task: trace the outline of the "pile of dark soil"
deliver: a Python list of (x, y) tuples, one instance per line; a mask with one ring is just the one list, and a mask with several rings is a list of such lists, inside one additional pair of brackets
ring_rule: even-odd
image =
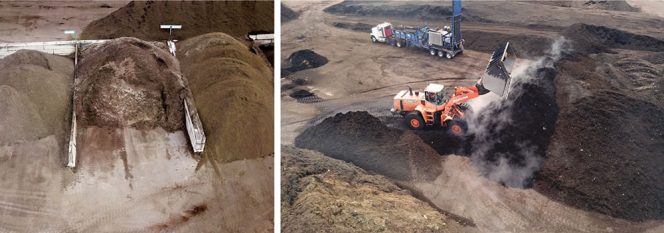
[(287, 65), (283, 66), (287, 68), (282, 68), (282, 77), (288, 76), (289, 74), (308, 69), (315, 68), (322, 66), (328, 63), (328, 59), (327, 58), (314, 52), (314, 51), (307, 49), (303, 50), (300, 50), (293, 53), (287, 58)]
[(96, 20), (86, 26), (80, 37), (84, 39), (107, 39), (123, 37), (135, 37), (145, 40), (167, 40), (169, 31), (160, 29), (160, 24), (179, 24), (183, 25), (182, 29), (174, 31), (173, 38), (180, 40), (211, 32), (222, 32), (238, 38), (242, 38), (252, 31), (262, 31), (273, 32), (274, 4), (270, 1), (152, 1), (140, 2), (132, 2), (101, 19)]
[(499, 47), (504, 42), (509, 41), (511, 46), (522, 54), (519, 55), (536, 56), (541, 56), (545, 54), (550, 45), (554, 41), (549, 38), (533, 35), (511, 34), (499, 33), (482, 31), (468, 30), (463, 30), (463, 36), (465, 41), (464, 45), (466, 49), (489, 53), (493, 52), (495, 48)]
[(304, 89), (294, 89), (289, 95), (289, 96), (295, 99), (299, 102), (302, 103), (313, 103), (323, 101), (323, 99), (316, 95), (316, 94)]
[(600, 0), (598, 1), (592, 0), (587, 1), (525, 1), (531, 3), (549, 5), (563, 7), (577, 8), (586, 9), (597, 9), (619, 11), (624, 11), (637, 12), (640, 10), (631, 6), (625, 1), (604, 1)]
[[(558, 72), (555, 83), (556, 99), (560, 112), (553, 136), (547, 150), (547, 158), (538, 174), (535, 189), (543, 194), (572, 206), (630, 220), (664, 219), (664, 165), (664, 160), (661, 155), (664, 149), (664, 106), (660, 96), (662, 85), (654, 85), (644, 90), (635, 80), (647, 78), (645, 74), (657, 69), (654, 63), (647, 62), (648, 58), (656, 57), (658, 53), (648, 52), (661, 46), (662, 42), (649, 37), (627, 33), (615, 29), (585, 25), (573, 25), (566, 31), (574, 46), (574, 51), (564, 56), (555, 66)], [(663, 82), (661, 77), (650, 76), (652, 83)], [(620, 50), (611, 49), (606, 46), (624, 48)], [(569, 32), (579, 32), (575, 37)]]
[[(467, 120), (471, 126), (470, 152), (474, 163), (482, 174), (490, 179), (510, 187), (532, 187), (533, 177), (545, 155), (559, 111), (556, 103), (553, 85), (556, 74), (554, 69), (548, 68), (540, 68), (533, 72), (535, 76), (531, 81), (519, 84), (512, 88), (507, 99), (500, 102), (494, 102), (483, 109), (481, 113)], [(507, 167), (509, 172), (504, 171)]]
[(607, 52), (613, 49), (620, 48), (618, 49), (641, 50), (659, 52), (664, 51), (664, 41), (648, 36), (636, 34), (608, 27), (591, 25), (580, 23), (572, 25), (563, 31), (561, 34), (573, 42), (574, 51), (579, 54), (585, 54)]
[(0, 133), (0, 145), (4, 145), (22, 141), (36, 140), (51, 135), (55, 135), (60, 145), (64, 145), (69, 131), (69, 125), (71, 110), (71, 90), (74, 64), (72, 60), (64, 57), (27, 50), (21, 50), (0, 60), (0, 90), (2, 98), (0, 102)]
[(296, 19), (298, 16), (299, 18), (299, 13), (294, 11), (286, 6), (282, 3), (281, 4), (281, 22), (284, 23)]
[[(385, 2), (369, 1), (344, 1), (327, 8), (323, 10), (328, 13), (340, 15), (363, 16), (383, 16), (393, 18), (406, 18), (433, 21), (431, 20), (449, 20), (452, 15), (452, 9), (451, 2), (445, 3), (445, 5), (438, 5), (426, 4), (429, 2), (401, 4), (386, 4)], [(461, 17), (464, 22), (481, 22), (488, 23), (492, 21), (467, 11), (464, 8), (464, 12)]]
[(272, 44), (261, 44), (263, 45), (259, 45), (258, 48), (261, 52), (262, 54), (267, 60), (271, 67), (274, 67), (274, 45)]
[(436, 210), (426, 203), (413, 197), (408, 190), (403, 190), (381, 175), (373, 175), (351, 164), (330, 158), (317, 152), (293, 147), (282, 147), (282, 219), (284, 232), (459, 232), (461, 226)]
[(207, 142), (204, 157), (209, 158), (217, 162), (225, 162), (243, 159), (267, 156), (273, 152), (273, 81), (272, 70), (259, 55), (252, 53), (245, 44), (224, 33), (210, 33), (185, 40), (179, 43), (177, 56), (181, 63), (182, 71), (188, 81), (189, 87), (193, 95), (207, 138)]
[(377, 4), (379, 5), (383, 5), (383, 7), (378, 7), (370, 1), (365, 2), (353, 1), (344, 1), (324, 9), (325, 12), (334, 14), (347, 15), (370, 16), (381, 16), (402, 17), (426, 19), (448, 19), (452, 14), (452, 6), (437, 6), (413, 4), (393, 5)]
[(408, 131), (404, 132), (400, 130), (388, 128), (377, 118), (366, 112), (349, 112), (347, 113), (339, 113), (334, 116), (324, 120), (319, 124), (307, 129), (295, 138), (295, 145), (302, 148), (314, 149), (334, 158), (350, 162), (365, 169), (379, 173), (398, 180), (409, 180), (417, 178), (433, 179), (440, 174), (439, 156), (432, 148), (424, 143), (419, 137)]
[(75, 102), (77, 111), (77, 120), (81, 126), (154, 128), (160, 127), (169, 131), (181, 130), (184, 126), (184, 114), (183, 99), (186, 95), (186, 82), (182, 79), (177, 60), (168, 52), (150, 43), (134, 38), (120, 38), (98, 45), (89, 46), (81, 52), (81, 57), (76, 72)]
[(333, 26), (338, 28), (347, 29), (355, 31), (366, 32), (370, 32), (373, 25), (368, 24), (364, 23), (358, 23), (338, 22), (333, 22)]

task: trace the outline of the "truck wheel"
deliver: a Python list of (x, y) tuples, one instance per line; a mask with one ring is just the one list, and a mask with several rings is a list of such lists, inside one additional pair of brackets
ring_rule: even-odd
[(371, 39), (372, 43), (376, 43), (377, 41), (375, 37), (376, 36), (371, 36)]
[(454, 120), (449, 120), (446, 124), (447, 132), (451, 135), (461, 138), (465, 137), (468, 129), (467, 124), (466, 122), (460, 119), (452, 119)]
[(423, 129), (425, 126), (423, 118), (420, 116), (419, 112), (415, 111), (414, 111), (407, 114), (405, 120), (406, 118), (406, 122), (410, 129), (416, 130)]
[(444, 57), (446, 53), (443, 51), (438, 51), (438, 57), (442, 58), (443, 57)]
[(451, 53), (446, 53), (445, 57), (448, 59), (452, 59), (453, 57)]
[(431, 56), (435, 56), (437, 52), (436, 51), (435, 49), (430, 49), (430, 51), (429, 51)]
[(401, 42), (402, 43), (400, 40), (397, 40), (396, 45), (396, 47), (401, 48), (402, 46)]

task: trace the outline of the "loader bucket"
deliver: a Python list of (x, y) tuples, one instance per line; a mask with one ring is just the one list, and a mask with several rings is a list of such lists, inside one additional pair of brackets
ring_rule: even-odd
[(486, 89), (499, 95), (504, 97), (508, 95), (511, 79), (510, 73), (515, 61), (515, 51), (509, 47), (509, 41), (495, 50), (487, 67), (486, 70), (481, 79), (481, 85)]

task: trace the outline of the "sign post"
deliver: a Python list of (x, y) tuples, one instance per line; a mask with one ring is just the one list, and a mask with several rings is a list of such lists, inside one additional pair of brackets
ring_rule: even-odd
[(168, 29), (169, 31), (169, 37), (168, 39), (170, 42), (172, 34), (172, 30), (174, 29), (178, 30), (182, 28), (182, 25), (172, 24), (161, 24), (160, 27), (162, 29)]
[(71, 35), (75, 42), (75, 49), (74, 47), (75, 53), (75, 66), (77, 63), (77, 57), (78, 45), (77, 34), (75, 30), (69, 29), (64, 31), (64, 34)]

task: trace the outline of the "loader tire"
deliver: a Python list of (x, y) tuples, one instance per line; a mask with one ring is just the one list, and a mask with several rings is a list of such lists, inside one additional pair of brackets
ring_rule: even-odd
[(405, 118), (406, 119), (406, 123), (410, 129), (415, 130), (419, 130), (424, 128), (425, 126), (424, 120), (423, 119), (421, 115), (417, 111), (413, 111), (413, 112), (408, 113)]
[(458, 119), (454, 119), (447, 122), (446, 125), (447, 132), (451, 135), (459, 138), (463, 138), (466, 136), (468, 129), (467, 124), (464, 120)]

